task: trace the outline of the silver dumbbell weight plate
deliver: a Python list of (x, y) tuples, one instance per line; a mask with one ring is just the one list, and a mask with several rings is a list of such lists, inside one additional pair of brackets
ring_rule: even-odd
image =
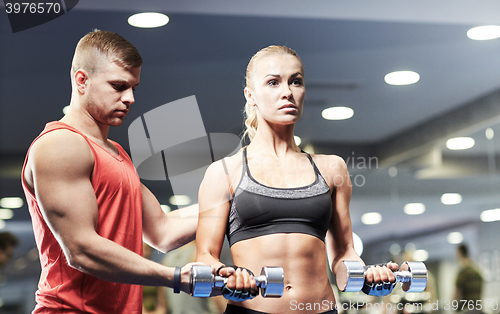
[(283, 293), (284, 289), (284, 272), (282, 267), (263, 267), (260, 275), (257, 281), (261, 281), (259, 285), (261, 292), (262, 297), (281, 297)]
[(202, 265), (197, 265), (192, 267), (191, 272), (192, 272), (191, 277), (191, 282), (190, 284), (192, 289), (191, 294), (196, 297), (210, 297), (214, 284), (214, 278), (211, 267)]
[(425, 290), (427, 283), (427, 269), (424, 263), (420, 262), (404, 262), (400, 268), (400, 272), (407, 272), (411, 274), (411, 277), (409, 281), (401, 280), (402, 286), (403, 291), (408, 292), (421, 292)]
[(363, 266), (360, 262), (356, 261), (344, 261), (340, 262), (337, 268), (336, 278), (338, 290), (345, 292), (357, 292), (361, 290), (364, 284), (365, 280), (365, 270)]

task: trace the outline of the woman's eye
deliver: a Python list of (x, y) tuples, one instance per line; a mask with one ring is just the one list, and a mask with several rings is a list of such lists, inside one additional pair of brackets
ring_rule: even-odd
[(299, 79), (295, 79), (297, 80), (293, 80), (292, 83), (293, 85), (298, 86), (302, 86), (303, 84), (303, 80)]
[(278, 85), (278, 81), (274, 80), (272, 80), (268, 82), (268, 85), (273, 86), (277, 86)]

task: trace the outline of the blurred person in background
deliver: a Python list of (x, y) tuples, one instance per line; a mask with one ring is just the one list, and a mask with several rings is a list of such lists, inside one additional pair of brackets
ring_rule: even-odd
[(8, 232), (1, 232), (0, 235), (0, 267), (4, 266), (9, 262), (13, 255), (14, 249), (19, 243), (19, 240), (12, 234)]
[[(159, 286), (143, 286), (143, 307), (142, 314), (167, 314), (167, 301), (165, 295), (165, 287)], [(153, 248), (146, 243), (143, 243), (143, 256), (148, 259), (152, 259)]]
[(464, 244), (460, 244), (457, 248), (457, 257), (461, 267), (458, 273), (455, 283), (455, 288), (454, 299), (459, 302), (458, 310), (467, 309), (469, 302), (475, 306), (477, 301), (481, 300), (481, 297), (484, 280), (481, 274), (470, 258), (468, 246)]

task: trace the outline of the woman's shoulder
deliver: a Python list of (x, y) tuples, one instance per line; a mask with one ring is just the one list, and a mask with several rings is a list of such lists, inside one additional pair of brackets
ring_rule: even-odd
[[(211, 199), (216, 199), (218, 202), (223, 201), (227, 201), (231, 196), (241, 177), (242, 162), (241, 153), (241, 149), (240, 152), (228, 157), (223, 158), (212, 163), (207, 169), (200, 187), (200, 197), (204, 197), (204, 200)], [(223, 198), (216, 198), (221, 197)]]
[(346, 163), (342, 157), (336, 155), (310, 154), (314, 161), (321, 174), (331, 188), (343, 186), (347, 182), (349, 182), (349, 175)]
[(314, 161), (314, 162), (319, 169), (328, 172), (337, 171), (341, 171), (343, 172), (347, 170), (346, 162), (345, 162), (343, 158), (337, 155), (315, 154), (310, 154)]
[(240, 165), (242, 164), (243, 156), (243, 150), (247, 148), (246, 147), (242, 147), (244, 148), (240, 148), (237, 152), (236, 151), (233, 155), (225, 157), (222, 159), (220, 161), (232, 166), (236, 165)]
[(206, 176), (214, 177), (219, 177), (229, 175), (231, 176), (237, 173), (241, 172), (242, 162), (242, 149), (230, 156), (225, 157), (214, 162), (208, 167), (206, 172)]

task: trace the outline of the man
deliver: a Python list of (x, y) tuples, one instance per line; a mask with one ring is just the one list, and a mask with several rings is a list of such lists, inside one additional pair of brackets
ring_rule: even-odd
[(480, 273), (474, 265), (469, 256), (468, 247), (464, 244), (460, 244), (457, 249), (457, 257), (462, 267), (460, 269), (455, 282), (456, 289), (455, 290), (454, 300), (458, 300), (460, 302), (458, 310), (467, 309), (468, 304), (472, 304), (475, 306), (477, 301), (481, 300), (481, 296), (483, 284), (483, 279)]
[[(130, 159), (121, 146), (107, 138), (110, 126), (120, 126), (134, 101), (134, 90), (139, 85), (142, 58), (134, 46), (118, 34), (106, 31), (94, 31), (83, 37), (76, 47), (71, 70), (72, 93), (69, 112), (59, 121), (48, 123), (41, 135), (35, 139), (28, 152), (23, 170), (22, 181), (31, 216), (42, 268), (34, 313), (142, 313), (142, 285), (174, 287), (189, 292), (190, 263), (182, 268), (179, 281), (179, 273), (174, 277), (174, 268), (155, 263), (142, 257), (143, 241), (162, 251), (168, 251), (194, 240), (197, 221), (197, 206), (165, 214), (153, 194), (142, 184)], [(194, 212), (189, 218), (180, 218)]]
[(8, 232), (0, 232), (0, 267), (4, 266), (9, 262), (12, 257), (14, 249), (14, 247), (18, 245), (19, 242), (17, 238), (12, 234)]

